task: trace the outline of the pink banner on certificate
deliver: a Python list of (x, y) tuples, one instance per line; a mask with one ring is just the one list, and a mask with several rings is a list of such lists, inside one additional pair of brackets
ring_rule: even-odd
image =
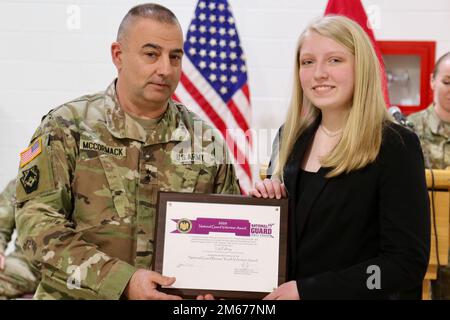
[(214, 232), (233, 233), (237, 236), (250, 236), (250, 223), (248, 220), (234, 219), (208, 218), (197, 218), (196, 220), (182, 219), (172, 219), (177, 225), (177, 229), (171, 232), (174, 233), (205, 234), (209, 234), (210, 232)]

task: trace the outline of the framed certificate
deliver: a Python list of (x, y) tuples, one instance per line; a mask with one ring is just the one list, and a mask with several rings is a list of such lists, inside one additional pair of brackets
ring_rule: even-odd
[(177, 277), (173, 286), (160, 288), (161, 291), (190, 298), (202, 294), (210, 293), (219, 298), (244, 299), (260, 299), (286, 281), (287, 231), (288, 203), (287, 199), (262, 199), (242, 196), (160, 192), (158, 196), (158, 214), (156, 224), (156, 239), (154, 269), (163, 275)]

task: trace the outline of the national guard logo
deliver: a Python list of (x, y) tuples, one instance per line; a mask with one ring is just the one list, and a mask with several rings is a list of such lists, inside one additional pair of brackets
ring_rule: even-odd
[(191, 231), (192, 227), (192, 223), (190, 220), (186, 219), (180, 219), (177, 224), (177, 230), (182, 233), (188, 233)]
[(27, 170), (23, 171), (23, 175), (20, 179), (22, 185), (26, 193), (28, 194), (36, 190), (38, 186), (39, 182), (39, 170), (38, 168), (35, 164), (34, 166)]

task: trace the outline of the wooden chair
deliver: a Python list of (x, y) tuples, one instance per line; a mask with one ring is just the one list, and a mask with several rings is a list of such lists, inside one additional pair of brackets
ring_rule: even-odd
[[(450, 199), (450, 170), (433, 170), (434, 178), (434, 203), (436, 222), (433, 217), (432, 194), (432, 178), (430, 170), (426, 169), (426, 179), (429, 192), (431, 208), (431, 245), (430, 258), (428, 267), (423, 284), (422, 298), (425, 300), (431, 299), (431, 281), (436, 280), (437, 278), (438, 264), (437, 256), (439, 256), (439, 263), (443, 266), (448, 264), (449, 234)], [(438, 255), (436, 248), (436, 241), (435, 228), (437, 232)]]

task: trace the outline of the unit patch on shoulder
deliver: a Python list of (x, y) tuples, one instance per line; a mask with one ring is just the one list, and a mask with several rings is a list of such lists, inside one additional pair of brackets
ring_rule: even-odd
[(40, 154), (42, 150), (42, 139), (40, 136), (34, 143), (20, 153), (20, 168), (21, 168), (30, 162)]
[(32, 167), (22, 172), (23, 175), (20, 179), (22, 185), (26, 193), (28, 194), (36, 190), (38, 186), (39, 182), (39, 171), (38, 167), (35, 165)]

